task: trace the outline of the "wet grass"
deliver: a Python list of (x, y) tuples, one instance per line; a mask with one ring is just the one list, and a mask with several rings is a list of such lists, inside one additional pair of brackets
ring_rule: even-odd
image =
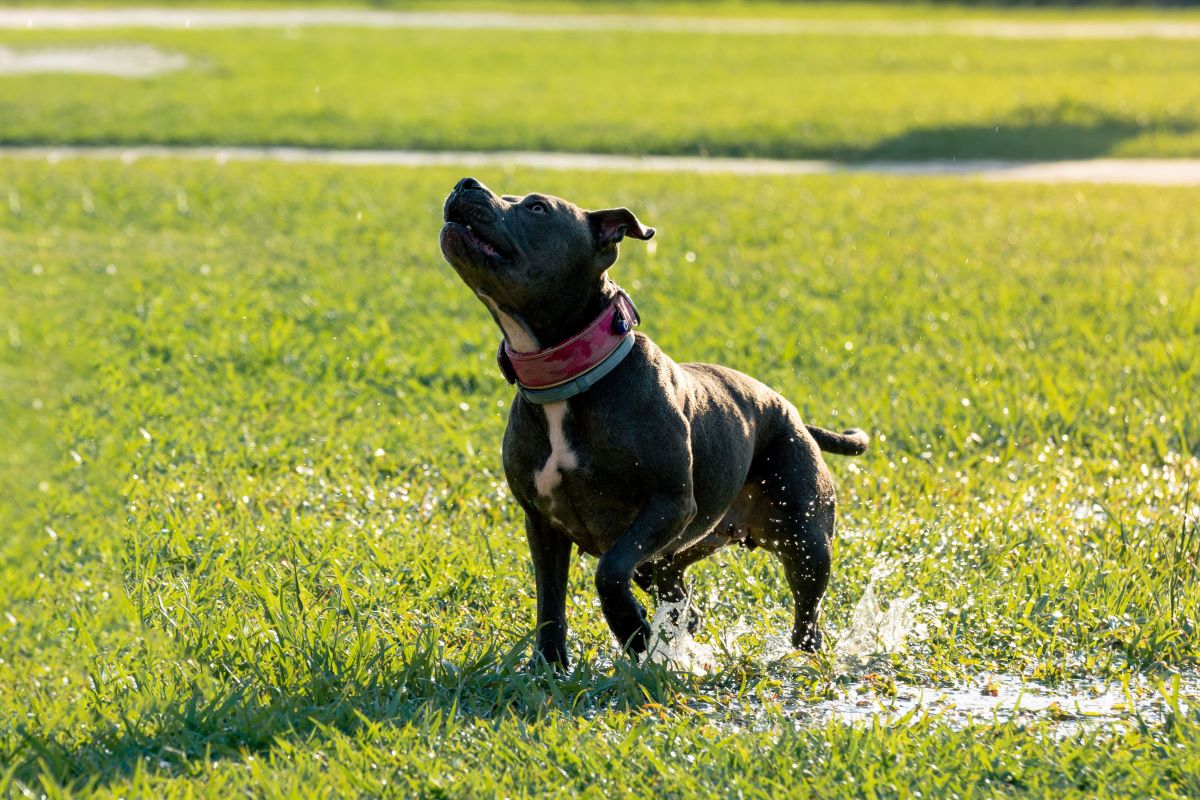
[[(720, 644), (717, 671), (700, 677), (620, 660), (595, 604), (590, 561), (574, 567), (569, 606), (575, 671), (561, 678), (524, 669), (533, 607), (531, 573), (516, 509), (500, 476), (499, 442), (511, 393), (494, 372), (492, 322), (442, 262), (435, 246), (440, 201), (457, 172), (308, 166), (6, 162), (0, 174), (0, 412), (10, 433), (0, 451), (0, 790), (121, 796), (383, 794), (468, 797), (550, 795), (563, 786), (584, 796), (985, 795), (1186, 796), (1200, 792), (1198, 698), (1171, 689), (1178, 675), (1192, 688), (1200, 656), (1198, 355), (1197, 189), (987, 186), (962, 181), (865, 178), (736, 179), (713, 177), (480, 173), (498, 189), (555, 191), (587, 205), (626, 203), (660, 231), (653, 250), (629, 245), (614, 274), (639, 301), (647, 332), (678, 359), (713, 360), (743, 369), (781, 389), (814, 423), (865, 426), (876, 438), (867, 457), (834, 460), (843, 515), (825, 618), (834, 650), (771, 660), (790, 618), (782, 575), (762, 552), (727, 551), (692, 570), (696, 594), (708, 617), (700, 641)], [(1131, 681), (1162, 697), (1160, 715), (1065, 729), (1055, 712), (957, 727), (915, 714), (858, 728), (810, 719), (805, 705), (867, 687), (881, 698), (904, 686), (959, 686), (991, 673), (1054, 685)], [(906, 648), (847, 665), (834, 657), (868, 585), (884, 604), (912, 596), (916, 619)]]
[(533, 32), (306, 29), (190, 32), (118, 31), (2, 31), (0, 44), (11, 47), (139, 43), (186, 54), (193, 63), (189, 69), (143, 80), (71, 75), (0, 76), (0, 144), (82, 143), (259, 144), (376, 148), (537, 150), (847, 159), (1047, 158), (1200, 155), (1200, 48), (1188, 41), (1010, 41), (948, 37), (730, 36), (640, 32)]

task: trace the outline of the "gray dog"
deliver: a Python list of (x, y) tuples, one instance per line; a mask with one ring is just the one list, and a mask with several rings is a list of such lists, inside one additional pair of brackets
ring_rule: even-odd
[(696, 610), (689, 606), (684, 574), (689, 565), (732, 542), (767, 549), (781, 561), (795, 601), (792, 646), (815, 652), (822, 644), (817, 607), (828, 583), (836, 506), (833, 483), (820, 451), (853, 456), (864, 452), (869, 438), (861, 431), (833, 432), (803, 424), (794, 405), (749, 376), (712, 364), (676, 364), (647, 337), (631, 329), (640, 320), (628, 296), (606, 276), (624, 236), (647, 240), (655, 234), (625, 208), (587, 212), (560, 198), (542, 195), (498, 196), (473, 178), (464, 178), (446, 199), (440, 242), (443, 255), (491, 312), (503, 335), (498, 360), (507, 379), (519, 385), (502, 445), (507, 482), (526, 515), (526, 531), (537, 578), (537, 652), (552, 664), (567, 665), (565, 603), (572, 544), (599, 559), (595, 580), (605, 618), (619, 642), (636, 657), (647, 650), (649, 629), (645, 608), (632, 595), (631, 580), (661, 601), (686, 607), (689, 627), (696, 627)]

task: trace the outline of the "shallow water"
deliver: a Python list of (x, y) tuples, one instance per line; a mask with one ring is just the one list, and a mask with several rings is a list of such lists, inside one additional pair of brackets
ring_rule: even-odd
[(814, 703), (795, 703), (787, 708), (802, 721), (840, 720), (847, 722), (869, 722), (877, 717), (888, 723), (899, 722), (909, 715), (934, 717), (939, 721), (957, 726), (973, 723), (1046, 720), (1056, 723), (1066, 732), (1092, 724), (1133, 723), (1162, 724), (1171, 710), (1185, 711), (1200, 703), (1200, 680), (1181, 681), (1177, 694), (1169, 685), (1160, 691), (1146, 680), (1127, 685), (1114, 681), (1085, 681), (1053, 686), (1023, 680), (1017, 675), (981, 675), (958, 686), (942, 687), (896, 686), (894, 696), (882, 696), (869, 686), (860, 684), (847, 687), (845, 697)]
[(31, 49), (12, 49), (0, 46), (0, 75), (52, 73), (91, 74), (125, 78), (145, 78), (185, 68), (189, 62), (185, 55), (166, 52), (146, 45), (126, 46), (105, 46), (72, 48), (66, 47)]
[(745, 697), (723, 703), (706, 700), (696, 702), (691, 707), (711, 717), (716, 724), (757, 729), (777, 725), (780, 715), (792, 719), (797, 727), (836, 721), (853, 724), (903, 724), (928, 719), (957, 728), (977, 724), (1050, 722), (1061, 736), (1095, 726), (1162, 725), (1171, 713), (1185, 713), (1200, 706), (1200, 675), (1179, 680), (1177, 687), (1168, 682), (1156, 684), (1142, 677), (1126, 685), (1115, 681), (1073, 682), (1051, 686), (1010, 675), (981, 675), (960, 684), (946, 687), (924, 687), (899, 684), (881, 689), (867, 681), (841, 686), (837, 697), (816, 701), (805, 698), (782, 696), (767, 701)]
[[(871, 580), (854, 608), (848, 629), (833, 632), (836, 669), (841, 677), (830, 689), (833, 696), (818, 701), (783, 687), (772, 698), (740, 697), (698, 699), (690, 707), (710, 717), (716, 724), (755, 729), (778, 724), (780, 713), (800, 726), (835, 721), (857, 724), (901, 724), (926, 718), (957, 727), (973, 724), (1049, 721), (1061, 736), (1094, 725), (1164, 724), (1170, 714), (1200, 708), (1200, 675), (1179, 676), (1164, 681), (1136, 675), (1125, 682), (1110, 680), (1076, 680), (1052, 685), (1009, 674), (982, 673), (956, 684), (933, 686), (904, 685), (868, 671), (867, 665), (878, 656), (901, 652), (927, 634), (916, 595), (881, 601), (875, 585), (891, 573), (893, 566), (884, 563), (871, 572)], [(686, 629), (680, 604), (665, 604), (655, 612), (649, 660), (700, 676), (716, 673), (726, 659), (739, 655), (738, 638), (758, 630), (739, 619), (714, 645), (697, 641)], [(766, 664), (776, 662), (793, 652), (785, 636), (770, 636), (757, 659)]]

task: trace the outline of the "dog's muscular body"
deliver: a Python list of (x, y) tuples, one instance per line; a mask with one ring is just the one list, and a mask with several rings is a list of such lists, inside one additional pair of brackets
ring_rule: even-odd
[[(538, 652), (552, 663), (567, 664), (565, 600), (571, 546), (598, 557), (596, 583), (605, 617), (618, 640), (635, 655), (647, 649), (649, 628), (644, 608), (633, 598), (631, 580), (668, 603), (687, 601), (684, 571), (697, 560), (732, 542), (761, 546), (780, 558), (796, 604), (792, 645), (813, 651), (821, 646), (817, 610), (828, 581), (836, 507), (833, 484), (820, 450), (852, 455), (865, 451), (868, 437), (859, 430), (840, 434), (804, 425), (793, 405), (763, 384), (733, 370), (709, 364), (676, 364), (646, 336), (636, 333), (632, 350), (605, 378), (571, 399), (538, 404), (517, 393), (502, 448), (509, 487), (524, 510), (537, 583)], [(529, 352), (567, 340), (613, 303), (620, 290), (606, 277), (623, 236), (648, 239), (654, 234), (625, 209), (586, 212), (561, 199), (542, 195), (499, 197), (473, 179), (463, 179), (446, 200), (441, 245), (445, 257), (490, 310), (512, 351)]]

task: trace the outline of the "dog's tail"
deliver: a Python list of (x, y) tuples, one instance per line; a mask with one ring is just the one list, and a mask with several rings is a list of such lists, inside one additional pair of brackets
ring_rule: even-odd
[(869, 441), (869, 435), (860, 429), (852, 429), (839, 433), (810, 425), (806, 425), (807, 430), (812, 436), (822, 451), (840, 455), (854, 456), (863, 454), (867, 449)]

